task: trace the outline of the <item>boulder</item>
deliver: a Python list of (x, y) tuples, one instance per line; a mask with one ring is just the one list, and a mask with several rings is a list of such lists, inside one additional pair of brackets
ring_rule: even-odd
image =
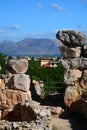
[(70, 64), (70, 68), (77, 69), (87, 69), (87, 58), (73, 58), (72, 60), (71, 58)]
[(14, 75), (10, 77), (7, 83), (8, 88), (19, 90), (26, 92), (28, 92), (29, 91), (31, 79), (30, 79), (29, 75), (21, 74), (14, 74)]
[(64, 57), (68, 58), (67, 57), (73, 58), (76, 57), (80, 57), (81, 53), (81, 48), (80, 47), (72, 48), (66, 47), (68, 46), (61, 45), (60, 48), (61, 53), (62, 57), (66, 58)]
[(26, 59), (20, 59), (16, 60), (12, 59), (8, 61), (6, 67), (6, 68), (10, 73), (15, 74), (25, 73), (27, 71), (28, 67), (28, 60)]
[(31, 94), (28, 90), (28, 92), (25, 92), (18, 90), (5, 89), (1, 89), (3, 90), (0, 90), (0, 110), (6, 109), (10, 109), (11, 108), (15, 106), (13, 105), (20, 103), (18, 102), (24, 101), (30, 99), (31, 99)]
[(77, 87), (73, 86), (68, 86), (65, 92), (64, 100), (65, 104), (67, 107), (71, 107), (72, 104), (80, 99), (81, 97), (79, 93), (79, 91)]
[(81, 47), (85, 45), (86, 41), (86, 37), (83, 33), (74, 31), (72, 30), (60, 30), (62, 31), (58, 31), (56, 35), (57, 39), (58, 39), (65, 45), (69, 47), (73, 47), (80, 46)]
[(77, 69), (70, 69), (68, 72), (67, 70), (65, 74), (64, 72), (64, 83), (65, 81), (66, 85), (70, 85), (74, 84), (74, 82), (81, 78), (82, 74), (82, 71), (81, 71)]

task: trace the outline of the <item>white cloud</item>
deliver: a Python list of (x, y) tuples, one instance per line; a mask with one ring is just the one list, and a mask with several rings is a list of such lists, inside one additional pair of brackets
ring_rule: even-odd
[(6, 26), (5, 29), (14, 30), (19, 30), (19, 28), (20, 28), (18, 24), (15, 24), (11, 26)]
[(63, 7), (58, 5), (57, 3), (52, 3), (52, 7), (57, 11), (63, 11)]
[(15, 24), (10, 28), (13, 30), (19, 30), (20, 26), (19, 28), (19, 25)]

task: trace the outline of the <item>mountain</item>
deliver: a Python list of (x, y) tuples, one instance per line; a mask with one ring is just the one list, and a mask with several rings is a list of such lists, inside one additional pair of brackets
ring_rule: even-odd
[(6, 41), (7, 40), (1, 41), (0, 42), (0, 52), (6, 55), (12, 55), (10, 56), (14, 55), (18, 55), (25, 56), (23, 55), (32, 56), (45, 56), (49, 55), (52, 56), (56, 55), (60, 55), (60, 52), (58, 47), (60, 43), (58, 40), (54, 39), (35, 39), (25, 38), (25, 39), (18, 42)]

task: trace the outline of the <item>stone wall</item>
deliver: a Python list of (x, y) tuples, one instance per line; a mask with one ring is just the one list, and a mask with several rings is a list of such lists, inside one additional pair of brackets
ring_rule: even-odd
[[(70, 108), (74, 111), (85, 113), (86, 113), (87, 116), (87, 109), (86, 100), (82, 98), (83, 94), (87, 91), (87, 50), (86, 41), (86, 37), (83, 33), (74, 31), (72, 30), (62, 30), (57, 32), (56, 36), (62, 43), (60, 47), (61, 54), (62, 58), (60, 60), (65, 70), (64, 77), (64, 81), (66, 84), (67, 85), (64, 98), (65, 105)], [(85, 105), (85, 110), (84, 108)]]
[[(55, 111), (53, 106), (53, 108), (50, 108), (46, 106), (42, 106), (37, 102), (33, 100), (32, 99), (31, 92), (32, 94), (33, 85), (30, 76), (25, 74), (28, 68), (28, 60), (26, 59), (14, 60), (14, 59), (8, 61), (6, 67), (6, 74), (4, 74), (0, 75), (0, 130), (20, 130), (24, 129), (22, 130), (52, 130), (51, 117), (51, 112), (53, 112), (59, 114), (62, 112), (62, 109), (58, 108)], [(34, 95), (36, 99), (39, 95), (41, 95), (40, 91), (37, 87), (36, 90), (36, 92), (33, 92), (33, 97)], [(38, 95), (38, 96), (35, 95), (39, 94)]]
[(11, 60), (7, 62), (6, 69), (6, 74), (4, 74), (0, 75), (0, 113), (1, 113), (0, 117), (1, 119), (5, 119), (5, 118), (8, 114), (11, 110), (12, 112), (13, 107), (17, 104), (22, 101), (27, 101), (25, 100), (31, 99), (31, 93), (29, 89), (30, 89), (30, 86), (31, 80), (28, 74), (27, 76), (25, 73), (27, 71), (28, 67), (28, 61), (25, 59), (21, 59), (19, 60)]

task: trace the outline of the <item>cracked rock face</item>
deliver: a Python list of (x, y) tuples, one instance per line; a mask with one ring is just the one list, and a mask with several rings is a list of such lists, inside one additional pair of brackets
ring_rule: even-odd
[(57, 39), (59, 39), (65, 46), (72, 47), (80, 46), (81, 47), (85, 45), (86, 39), (85, 35), (83, 33), (74, 31), (72, 30), (60, 30), (62, 31), (58, 31), (56, 35)]
[(28, 60), (27, 59), (23, 59), (17, 60), (12, 59), (7, 62), (7, 66), (6, 67), (9, 72), (13, 74), (20, 74), (21, 73), (22, 74), (26, 72), (28, 68)]

